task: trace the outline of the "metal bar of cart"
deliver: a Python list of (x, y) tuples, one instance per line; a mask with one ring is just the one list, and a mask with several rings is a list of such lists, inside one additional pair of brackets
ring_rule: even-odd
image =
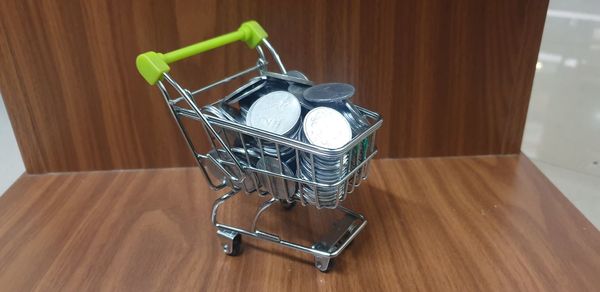
[[(278, 236), (255, 228), (258, 220), (258, 216), (254, 218), (252, 231), (239, 227), (221, 223), (217, 220), (218, 210), (222, 204), (237, 194), (239, 190), (232, 190), (216, 200), (213, 205), (211, 219), (212, 224), (218, 229), (238, 233), (256, 238), (263, 239), (303, 252), (311, 254), (316, 257), (321, 257), (330, 259), (338, 256), (360, 232), (366, 225), (368, 221), (362, 215), (341, 206), (335, 210), (343, 212), (345, 216), (342, 222), (345, 225), (339, 224), (333, 228), (340, 233), (336, 234), (329, 233), (323, 241), (328, 241), (328, 248), (325, 250), (313, 247), (306, 246), (296, 243), (284, 240)], [(258, 215), (262, 214), (265, 210), (276, 202), (276, 200), (271, 199), (266, 201), (264, 205), (260, 208)]]

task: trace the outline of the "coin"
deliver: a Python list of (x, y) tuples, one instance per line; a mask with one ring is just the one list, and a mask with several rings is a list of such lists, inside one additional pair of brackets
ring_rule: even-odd
[(369, 126), (367, 119), (361, 115), (358, 109), (354, 105), (349, 102), (343, 102), (335, 104), (335, 109), (339, 111), (348, 121), (350, 125), (353, 132), (353, 136), (357, 136), (368, 128)]
[(347, 100), (353, 96), (355, 92), (353, 85), (342, 83), (325, 83), (323, 84), (316, 85), (305, 90), (303, 94), (305, 99), (311, 102), (320, 103), (329, 103), (342, 101)]
[(297, 77), (290, 75), (283, 74), (272, 72), (264, 72), (263, 75), (266, 76), (270, 78), (282, 80), (290, 82), (294, 82), (311, 86), (313, 85), (313, 82), (309, 80), (302, 78)]
[(309, 110), (314, 108), (315, 106), (304, 99), (303, 94), (303, 93), (308, 87), (303, 85), (295, 84), (297, 83), (293, 83), (288, 86), (288, 91), (296, 96), (302, 107)]
[(287, 71), (286, 75), (302, 79), (306, 80), (310, 80), (309, 79), (305, 74), (300, 71), (296, 70), (291, 70)]
[(251, 79), (248, 83), (239, 88), (224, 98), (222, 102), (230, 105), (238, 102), (248, 96), (264, 87), (266, 83), (266, 77), (262, 76), (258, 76), (260, 77), (255, 77)]
[(294, 129), (300, 119), (301, 107), (296, 97), (292, 94), (286, 91), (274, 91), (263, 96), (253, 103), (247, 114), (246, 124), (252, 127), (258, 128), (266, 131), (281, 135), (287, 134)]
[(223, 112), (213, 105), (207, 105), (202, 108), (201, 111), (203, 114), (218, 118), (222, 119), (227, 120), (227, 118), (223, 113)]
[(220, 103), (217, 109), (221, 111), (224, 116), (229, 120), (234, 122), (243, 123), (244, 123), (244, 118), (240, 113), (240, 111), (224, 103)]
[[(259, 181), (264, 188), (276, 198), (284, 198), (293, 196), (296, 191), (296, 183), (293, 181), (274, 176), (258, 173)], [(257, 168), (277, 174), (282, 174), (288, 176), (294, 176), (293, 172), (286, 164), (282, 163), (276, 158), (266, 156), (257, 162)]]
[(317, 107), (308, 112), (303, 123), (303, 132), (309, 143), (322, 147), (332, 149), (336, 149), (342, 147), (352, 139), (352, 131), (348, 122), (344, 116), (334, 109), (326, 107)]

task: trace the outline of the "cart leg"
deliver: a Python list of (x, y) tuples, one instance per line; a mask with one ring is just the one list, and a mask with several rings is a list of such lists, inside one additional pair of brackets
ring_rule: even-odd
[(256, 227), (259, 219), (262, 213), (266, 210), (272, 205), (276, 202), (278, 201), (278, 199), (272, 198), (262, 203), (254, 217), (252, 225), (252, 231), (255, 232), (257, 228)]
[[(333, 267), (334, 262), (334, 258), (325, 257), (319, 256), (315, 256), (315, 267), (320, 270), (320, 271), (325, 273), (330, 271)], [(315, 249), (323, 251), (326, 251), (330, 248), (321, 242), (320, 242), (313, 244), (312, 248)]]
[(236, 256), (241, 253), (241, 234), (236, 232), (222, 229), (218, 229), (217, 233), (220, 238), (222, 248), (224, 253), (231, 256)]
[(316, 256), (315, 259), (315, 267), (320, 271), (325, 273), (330, 271), (333, 267), (334, 260), (333, 258), (321, 257)]

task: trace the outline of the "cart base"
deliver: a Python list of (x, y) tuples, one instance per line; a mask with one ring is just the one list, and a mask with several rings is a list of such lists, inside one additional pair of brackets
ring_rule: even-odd
[(216, 220), (218, 209), (223, 203), (238, 193), (238, 190), (232, 190), (216, 200), (213, 206), (212, 215), (212, 221), (217, 229), (217, 234), (221, 240), (221, 246), (225, 254), (232, 256), (238, 255), (241, 251), (242, 235), (268, 241), (302, 252), (313, 255), (315, 260), (315, 267), (322, 272), (327, 272), (332, 269), (334, 260), (345, 249), (367, 224), (367, 220), (362, 215), (344, 207), (340, 206), (335, 209), (344, 213), (343, 218), (333, 223), (331, 230), (320, 240), (311, 246), (306, 246), (293, 242), (282, 240), (279, 236), (256, 229), (256, 224), (258, 219), (263, 212), (275, 203), (282, 203), (277, 199), (272, 199), (265, 202), (259, 209), (254, 219), (252, 230), (246, 230), (241, 228), (220, 223)]

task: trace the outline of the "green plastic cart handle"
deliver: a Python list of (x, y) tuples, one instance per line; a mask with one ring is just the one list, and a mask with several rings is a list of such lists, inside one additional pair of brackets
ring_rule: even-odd
[(168, 64), (226, 45), (236, 41), (243, 41), (247, 44), (249, 48), (255, 48), (262, 40), (268, 36), (264, 29), (255, 21), (251, 20), (243, 23), (237, 31), (229, 33), (201, 42), (163, 54), (151, 51), (139, 55), (136, 59), (136, 65), (139, 72), (150, 85), (156, 84), (161, 78), (163, 73), (169, 72), (170, 68)]

